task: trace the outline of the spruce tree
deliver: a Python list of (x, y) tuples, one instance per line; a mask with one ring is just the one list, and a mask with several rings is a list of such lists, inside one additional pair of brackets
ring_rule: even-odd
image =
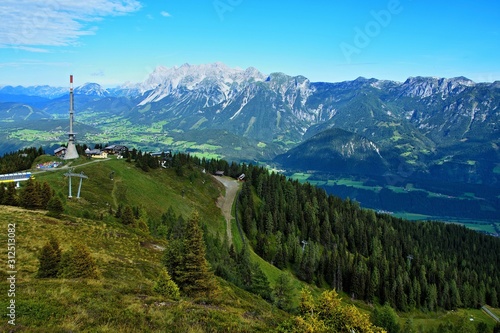
[(59, 276), (63, 278), (89, 278), (96, 279), (100, 276), (95, 262), (91, 255), (89, 249), (84, 245), (79, 243), (72, 247), (70, 251), (63, 253), (60, 265)]
[(121, 219), (122, 224), (127, 225), (133, 225), (135, 221), (134, 215), (133, 211), (131, 207), (127, 205), (123, 210), (123, 211), (121, 214), (120, 221)]
[(282, 273), (278, 278), (275, 285), (273, 289), (273, 295), (274, 303), (277, 307), (286, 311), (292, 310), (291, 303), (292, 305), (292, 300), (294, 288), (293, 289), (292, 281), (290, 277), (287, 273)]
[(0, 204), (3, 204), (3, 202), (6, 190), (3, 184), (0, 184)]
[(169, 242), (164, 254), (162, 261), (171, 277), (179, 286), (180, 284), (180, 278), (181, 272), (180, 274), (181, 264), (183, 259), (184, 247), (184, 242), (180, 239), (171, 239)]
[(180, 292), (178, 287), (165, 269), (162, 269), (157, 279), (153, 288), (154, 291), (161, 295), (169, 298), (175, 300), (179, 299), (180, 295)]
[(54, 195), (54, 191), (47, 182), (43, 182), (42, 186), (41, 187), (39, 195), (41, 200), (41, 206), (43, 209), (47, 209), (47, 206), (50, 200)]
[(185, 294), (195, 297), (208, 297), (218, 292), (214, 274), (210, 270), (205, 255), (205, 246), (202, 231), (199, 225), (199, 214), (195, 211), (186, 224), (184, 243), (184, 252), (182, 256), (178, 274), (179, 286)]
[(18, 200), (16, 191), (16, 187), (15, 183), (11, 182), (7, 184), (7, 189), (4, 195), (3, 202), (4, 205), (17, 206), (18, 204)]
[(59, 247), (59, 243), (56, 238), (51, 238), (42, 248), (39, 259), (39, 268), (36, 276), (39, 278), (54, 278), (58, 276), (59, 269), (61, 258), (61, 251)]
[(254, 264), (252, 267), (252, 276), (251, 291), (256, 294), (261, 296), (262, 298), (267, 300), (271, 300), (271, 296), (272, 290), (271, 290), (268, 278), (258, 264)]
[(64, 207), (62, 202), (60, 198), (56, 196), (53, 196), (49, 201), (47, 205), (47, 209), (48, 211), (47, 215), (57, 218), (61, 216), (64, 211)]
[(35, 181), (31, 178), (29, 178), (26, 183), (25, 188), (21, 192), (19, 203), (21, 207), (29, 209), (34, 209), (42, 207), (42, 201), (39, 194), (39, 190)]

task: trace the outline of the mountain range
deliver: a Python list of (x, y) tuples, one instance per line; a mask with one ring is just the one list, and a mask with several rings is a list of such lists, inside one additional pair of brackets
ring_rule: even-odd
[[(291, 172), (295, 170), (371, 177), (375, 175), (389, 179), (412, 178), (428, 181), (448, 181), (453, 183), (497, 186), (500, 179), (500, 110), (500, 82), (476, 83), (464, 77), (450, 78), (412, 77), (403, 82), (363, 78), (337, 83), (313, 82), (302, 76), (290, 76), (283, 73), (264, 74), (251, 67), (245, 70), (230, 68), (221, 63), (203, 65), (185, 65), (169, 68), (158, 66), (143, 83), (125, 83), (118, 87), (106, 89), (95, 83), (88, 83), (75, 88), (75, 109), (77, 122), (93, 127), (92, 136), (79, 135), (80, 140), (91, 143), (106, 139), (110, 142), (119, 142), (145, 149), (189, 148), (192, 153), (210, 153), (229, 159), (270, 163)], [(27, 142), (13, 141), (12, 131), (20, 127), (39, 126), (44, 120), (44, 131), (54, 123), (54, 128), (65, 126), (55, 120), (67, 118), (68, 110), (68, 89), (44, 86), (30, 87), (0, 87), (0, 126), (7, 144), (2, 148), (26, 145)], [(48, 145), (47, 140), (32, 138), (32, 143)], [(233, 136), (231, 140), (219, 140), (222, 133)], [(65, 142), (65, 135), (61, 131), (60, 142)], [(118, 128), (129, 134), (117, 134)], [(108, 136), (94, 136), (97, 131)], [(175, 146), (182, 141), (185, 146)]]

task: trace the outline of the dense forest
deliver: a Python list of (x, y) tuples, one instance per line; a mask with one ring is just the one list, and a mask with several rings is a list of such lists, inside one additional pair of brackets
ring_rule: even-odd
[(233, 176), (243, 173), (247, 176), (237, 203), (241, 226), (248, 240), (257, 253), (265, 259), (280, 268), (290, 268), (304, 281), (322, 286), (327, 286), (349, 293), (354, 298), (373, 303), (388, 303), (398, 310), (407, 311), (413, 309), (434, 310), (438, 308), (453, 309), (460, 307), (476, 307), (483, 304), (498, 306), (500, 291), (500, 243), (498, 239), (471, 231), (461, 226), (436, 222), (411, 222), (360, 208), (358, 204), (349, 200), (344, 201), (312, 185), (289, 180), (285, 176), (270, 172), (265, 168), (243, 165), (239, 166), (231, 165), (226, 170)]
[(26, 170), (31, 168), (34, 161), (37, 157), (44, 154), (42, 147), (38, 148), (26, 148), (18, 151), (5, 154), (0, 158), (0, 174), (13, 173), (19, 171)]

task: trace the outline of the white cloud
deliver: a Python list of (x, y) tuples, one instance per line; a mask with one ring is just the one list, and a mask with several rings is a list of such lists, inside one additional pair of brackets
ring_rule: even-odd
[(30, 52), (39, 53), (48, 53), (49, 51), (45, 49), (33, 47), (25, 46), (12, 46), (11, 48), (15, 49), (22, 50)]
[(97, 71), (89, 74), (92, 76), (95, 77), (101, 77), (105, 76), (105, 74), (103, 70), (99, 70)]
[(165, 11), (161, 11), (161, 13), (160, 14), (164, 17), (171, 17), (171, 14)]
[(1, 0), (0, 5), (0, 13), (2, 13), (0, 23), (0, 47), (23, 49), (34, 52), (42, 52), (40, 48), (30, 48), (30, 46), (51, 46), (74, 45), (81, 36), (95, 34), (96, 26), (88, 26), (91, 22), (95, 23), (107, 16), (116, 16), (134, 12), (140, 9), (142, 4), (137, 0), (88, 0), (84, 1), (50, 0)]

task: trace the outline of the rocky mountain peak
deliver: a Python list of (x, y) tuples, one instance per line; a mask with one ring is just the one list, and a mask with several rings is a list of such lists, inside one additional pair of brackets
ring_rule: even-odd
[(250, 82), (263, 81), (266, 77), (256, 69), (252, 67), (245, 70), (235, 68), (231, 68), (220, 62), (215, 63), (196, 65), (184, 64), (178, 68), (176, 66), (169, 68), (161, 66), (157, 67), (143, 83), (138, 84), (138, 89), (142, 94), (149, 92), (141, 104), (145, 104), (151, 102), (156, 102), (170, 95), (174, 94), (180, 89), (191, 91), (208, 89), (213, 90), (214, 87), (225, 95), (234, 87), (244, 86)]
[(96, 96), (101, 97), (106, 97), (110, 95), (109, 91), (108, 91), (100, 86), (99, 84), (95, 83), (86, 83), (83, 85), (75, 88), (74, 92), (78, 95)]
[(444, 98), (453, 93), (455, 94), (460, 93), (467, 88), (476, 85), (473, 81), (464, 77), (448, 78), (426, 77), (410, 77), (400, 87), (404, 96), (425, 98), (433, 95), (440, 94)]

